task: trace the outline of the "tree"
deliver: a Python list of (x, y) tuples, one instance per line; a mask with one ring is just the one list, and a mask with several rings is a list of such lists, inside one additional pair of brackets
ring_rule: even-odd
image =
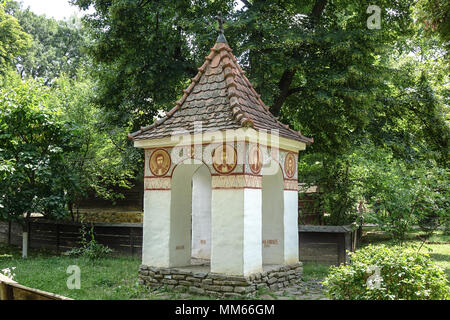
[(31, 80), (23, 82), (16, 77), (9, 79), (10, 85), (1, 89), (0, 100), (0, 162), (4, 170), (6, 162), (7, 174), (2, 174), (2, 180), (0, 184), (0, 216), (2, 220), (17, 221), (23, 224), (24, 237), (23, 256), (27, 257), (28, 229), (28, 222), (32, 213), (41, 213), (48, 217), (61, 218), (67, 213), (66, 204), (67, 200), (64, 186), (71, 180), (74, 173), (71, 169), (64, 165), (65, 156), (79, 148), (73, 135), (73, 131), (68, 123), (63, 123), (58, 119), (58, 115), (52, 107), (48, 88), (38, 82)]
[[(305, 135), (314, 137), (315, 143), (301, 155), (299, 169), (315, 168), (315, 173), (308, 170), (299, 173), (300, 177), (322, 187), (323, 204), (335, 223), (348, 223), (354, 218), (352, 207), (354, 203), (351, 170), (351, 164), (347, 159), (354, 149), (366, 143), (374, 143), (381, 148), (390, 148), (398, 159), (420, 161), (427, 157), (437, 159), (439, 165), (446, 165), (448, 126), (445, 120), (445, 94), (436, 83), (436, 75), (427, 75), (425, 62), (407, 61), (406, 56), (417, 48), (417, 40), (421, 37), (413, 19), (418, 9), (413, 0), (379, 1), (381, 29), (371, 29), (367, 27), (369, 1), (330, 0), (294, 1), (242, 1), (243, 7), (236, 9), (232, 1), (154, 1), (132, 0), (123, 1), (73, 0), (80, 8), (87, 9), (91, 4), (97, 11), (86, 19), (93, 40), (90, 53), (94, 60), (95, 74), (99, 80), (96, 103), (105, 110), (107, 124), (122, 127), (131, 125), (134, 130), (152, 123), (157, 111), (170, 109), (203, 60), (216, 36), (214, 17), (219, 10), (226, 13), (225, 33), (228, 41), (253, 84), (273, 113)], [(420, 44), (436, 54), (440, 49)], [(423, 73), (411, 72), (420, 69)]]
[(81, 147), (71, 151), (64, 160), (65, 166), (73, 172), (72, 176), (73, 180), (65, 180), (69, 183), (65, 187), (69, 210), (74, 220), (78, 217), (77, 213), (80, 204), (90, 191), (94, 191), (97, 196), (113, 201), (124, 196), (116, 191), (114, 187), (121, 187), (126, 188), (130, 187), (137, 170), (136, 163), (138, 163), (141, 155), (136, 149), (129, 146), (126, 139), (129, 128), (118, 129), (114, 127), (110, 128), (101, 128), (102, 118), (102, 111), (92, 101), (94, 81), (80, 69), (75, 80), (63, 75), (54, 81), (52, 88), (52, 94), (55, 100), (55, 105), (61, 114), (61, 120), (72, 124), (74, 131), (73, 139), (77, 139)]
[(230, 12), (234, 1), (227, 0), (215, 1), (144, 1), (140, 0), (110, 1), (74, 0), (73, 3), (86, 10), (91, 4), (95, 9), (95, 13), (85, 18), (92, 40), (89, 51), (94, 61), (94, 74), (99, 83), (96, 92), (97, 104), (103, 108), (109, 125), (128, 126), (131, 122), (133, 130), (145, 124), (151, 123), (159, 110), (172, 108), (174, 103), (181, 95), (189, 79), (197, 74), (197, 67), (203, 63), (204, 58), (216, 37), (214, 18), (218, 11)]
[(57, 20), (33, 13), (29, 8), (23, 9), (21, 3), (14, 1), (8, 1), (6, 8), (7, 12), (14, 16), (18, 21), (22, 29), (33, 37), (31, 44), (28, 50), (17, 56), (15, 61), (18, 71), (23, 79), (27, 77), (44, 79), (45, 84), (49, 84), (62, 73), (72, 78), (76, 76), (78, 69), (89, 62), (85, 50), (88, 41), (86, 31), (82, 27), (80, 19), (74, 16), (66, 20)]
[(419, 0), (418, 3), (418, 17), (420, 22), (425, 26), (426, 30), (430, 33), (437, 33), (439, 36), (442, 42), (448, 51), (450, 48), (450, 5), (448, 1), (442, 0)]
[(23, 31), (18, 22), (15, 18), (8, 14), (6, 14), (4, 9), (3, 4), (0, 3), (0, 76), (4, 73), (6, 69), (12, 67), (18, 55), (25, 53), (26, 50), (29, 45), (31, 39), (29, 35)]
[(369, 209), (364, 215), (364, 221), (376, 224), (394, 239), (402, 243), (406, 236), (407, 232), (412, 231), (412, 227), (418, 224), (426, 226), (433, 222), (436, 226), (443, 225), (448, 218), (449, 206), (449, 181), (447, 168), (439, 168), (433, 160), (425, 161), (406, 162), (395, 157), (392, 151), (378, 147), (372, 144), (367, 144), (355, 150), (348, 157), (350, 168), (350, 174), (353, 185), (352, 192), (355, 198), (361, 199), (369, 204)]

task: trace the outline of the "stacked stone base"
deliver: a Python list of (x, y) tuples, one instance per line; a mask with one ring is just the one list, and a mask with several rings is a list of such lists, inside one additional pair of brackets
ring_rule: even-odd
[(218, 297), (237, 297), (252, 296), (261, 288), (263, 288), (275, 291), (294, 284), (301, 279), (303, 269), (301, 262), (289, 265), (284, 265), (275, 267), (268, 271), (252, 274), (248, 276), (229, 275), (207, 272), (200, 272), (184, 270), (179, 268), (160, 268), (143, 265), (139, 267), (139, 283), (154, 288), (166, 287), (164, 288), (190, 292), (194, 294), (215, 296)]

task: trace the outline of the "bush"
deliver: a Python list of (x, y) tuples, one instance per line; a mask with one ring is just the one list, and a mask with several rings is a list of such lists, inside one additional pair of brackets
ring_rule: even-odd
[(399, 247), (389, 248), (385, 246), (374, 247), (369, 246), (351, 254), (351, 259), (348, 265), (333, 266), (323, 284), (325, 288), (327, 296), (333, 299), (358, 300), (393, 300), (397, 299), (416, 300), (426, 300), (449, 299), (449, 287), (444, 273), (439, 267), (435, 266), (427, 254), (422, 254), (407, 251)]
[[(108, 247), (97, 242), (94, 237), (93, 225), (89, 231), (86, 230), (86, 225), (83, 224), (81, 231), (81, 247), (72, 249), (72, 250), (66, 252), (66, 255), (73, 256), (78, 256), (86, 258), (90, 260), (95, 260), (104, 258), (114, 251)], [(88, 241), (88, 237), (90, 238)]]

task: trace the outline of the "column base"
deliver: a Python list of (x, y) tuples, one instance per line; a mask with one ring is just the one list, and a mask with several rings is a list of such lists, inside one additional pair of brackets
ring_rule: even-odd
[(189, 292), (193, 294), (206, 295), (225, 298), (230, 297), (235, 297), (252, 296), (261, 288), (265, 288), (274, 291), (279, 290), (287, 286), (295, 284), (301, 278), (303, 270), (301, 261), (290, 265), (268, 265), (263, 266), (263, 272), (252, 274), (248, 276), (230, 275), (208, 272), (204, 272), (204, 267), (192, 266), (173, 268), (161, 268), (144, 265), (141, 265), (139, 269), (139, 283), (152, 288), (157, 288), (164, 287), (170, 290), (180, 290)]

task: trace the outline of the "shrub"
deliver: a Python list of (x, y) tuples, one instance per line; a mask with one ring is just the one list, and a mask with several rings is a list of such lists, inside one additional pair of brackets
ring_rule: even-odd
[(450, 288), (447, 284), (447, 280), (443, 270), (433, 264), (432, 260), (425, 254), (407, 251), (403, 248), (397, 247), (389, 248), (385, 246), (369, 246), (351, 254), (350, 264), (331, 267), (328, 275), (323, 284), (325, 288), (327, 296), (334, 299), (363, 300), (393, 300), (397, 299), (416, 300), (427, 300), (450, 299), (449, 292)]
[(94, 237), (93, 225), (89, 231), (86, 230), (86, 225), (83, 224), (81, 231), (81, 247), (72, 249), (72, 250), (66, 252), (66, 255), (73, 256), (78, 256), (86, 258), (90, 260), (95, 260), (104, 258), (114, 251), (108, 247), (97, 242)]

